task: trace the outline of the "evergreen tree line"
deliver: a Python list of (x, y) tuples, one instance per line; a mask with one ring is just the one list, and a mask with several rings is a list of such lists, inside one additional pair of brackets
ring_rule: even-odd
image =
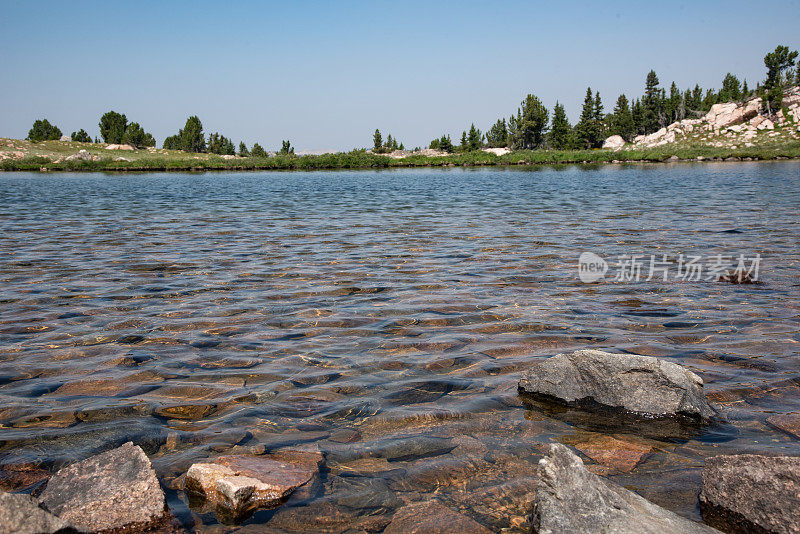
[[(726, 75), (719, 90), (703, 89), (698, 85), (682, 90), (673, 81), (668, 91), (661, 87), (657, 74), (652, 70), (646, 75), (643, 95), (631, 101), (625, 94), (620, 94), (611, 113), (605, 113), (600, 93), (587, 88), (579, 120), (574, 126), (570, 124), (563, 105), (557, 101), (551, 113), (535, 94), (528, 94), (511, 117), (499, 119), (484, 133), (473, 124), (461, 134), (460, 144), (455, 147), (448, 133), (431, 141), (429, 147), (447, 152), (478, 150), (484, 146), (517, 149), (551, 148), (556, 149), (583, 149), (600, 147), (604, 139), (612, 135), (619, 135), (628, 141), (639, 135), (652, 133), (676, 121), (703, 116), (716, 103), (744, 101), (756, 95), (761, 97), (765, 113), (772, 114), (781, 109), (783, 92), (788, 85), (800, 83), (800, 63), (797, 51), (791, 51), (785, 46), (778, 46), (774, 51), (765, 55), (766, 79), (752, 89), (731, 72)], [(178, 133), (164, 139), (163, 148), (198, 153), (237, 154), (232, 140), (216, 132), (205, 137), (200, 119), (192, 115)], [(128, 123), (126, 116), (112, 110), (102, 116), (99, 123), (101, 137), (106, 144), (129, 144), (137, 148), (155, 146), (155, 138), (135, 122)], [(62, 137), (62, 131), (45, 118), (34, 121), (27, 138), (33, 141), (56, 140)], [(373, 152), (382, 153), (405, 148), (390, 133), (385, 140), (377, 128), (373, 136)], [(237, 153), (241, 156), (266, 157), (268, 153), (256, 142), (250, 150), (240, 141)], [(92, 142), (91, 137), (81, 128), (70, 136), (73, 141)], [(285, 155), (294, 154), (294, 149), (286, 139), (278, 152)]]
[(396, 150), (405, 150), (403, 143), (398, 143), (397, 139), (388, 133), (385, 142), (379, 129), (376, 129), (373, 135), (373, 153), (387, 153)]
[[(207, 140), (204, 134), (202, 122), (197, 116), (190, 116), (183, 127), (177, 134), (168, 137), (164, 140), (163, 149), (180, 150), (195, 153), (210, 153), (224, 155), (236, 155), (237, 151), (232, 140), (217, 132), (209, 134)], [(268, 157), (268, 153), (260, 144), (255, 142), (250, 150), (244, 142), (240, 142), (238, 148), (238, 155), (244, 157), (253, 157), (264, 158)], [(294, 154), (294, 150), (289, 140), (284, 140), (278, 153), (285, 155)]]
[(650, 134), (674, 122), (689, 118), (699, 118), (706, 114), (714, 104), (728, 102), (742, 102), (756, 95), (762, 97), (766, 113), (775, 113), (779, 108), (784, 89), (793, 83), (800, 84), (800, 62), (794, 67), (799, 53), (779, 45), (775, 51), (767, 54), (764, 59), (767, 70), (767, 80), (753, 89), (731, 72), (725, 75), (720, 90), (708, 89), (704, 90), (698, 85), (682, 90), (672, 81), (668, 92), (662, 87), (655, 71), (651, 70), (645, 78), (644, 94), (631, 102), (625, 94), (620, 94), (611, 113), (605, 113), (600, 93), (587, 88), (579, 121), (573, 126), (569, 122), (563, 105), (557, 101), (552, 111), (552, 117), (539, 98), (532, 94), (527, 95), (516, 112), (507, 119), (499, 118), (483, 135), (473, 124), (468, 131), (462, 132), (460, 145), (454, 148), (447, 134), (430, 142), (430, 148), (451, 152), (476, 150), (485, 147), (507, 147), (513, 149), (551, 148), (556, 149), (583, 149), (600, 147), (605, 139), (612, 135), (619, 135), (629, 142), (638, 135)]

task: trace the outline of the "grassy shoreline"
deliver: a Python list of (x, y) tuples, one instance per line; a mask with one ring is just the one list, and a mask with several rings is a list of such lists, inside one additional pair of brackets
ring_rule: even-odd
[(800, 142), (745, 148), (717, 148), (706, 146), (664, 146), (656, 148), (613, 151), (609, 150), (579, 150), (565, 151), (549, 150), (517, 151), (501, 156), (479, 151), (437, 157), (414, 155), (400, 159), (358, 151), (317, 155), (278, 155), (267, 158), (246, 158), (226, 159), (213, 155), (205, 155), (200, 159), (195, 155), (175, 151), (163, 152), (140, 152), (130, 161), (117, 161), (115, 157), (135, 154), (115, 152), (114, 157), (102, 155), (98, 160), (55, 161), (45, 156), (31, 156), (18, 159), (7, 159), (0, 162), (0, 171), (34, 171), (38, 172), (77, 171), (93, 172), (203, 171), (304, 170), (406, 168), (410, 167), (501, 166), (610, 163), (651, 163), (681, 161), (695, 161), (800, 159)]

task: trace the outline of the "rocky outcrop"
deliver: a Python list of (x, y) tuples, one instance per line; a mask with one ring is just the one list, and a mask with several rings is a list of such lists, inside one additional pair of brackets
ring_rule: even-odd
[(490, 534), (490, 530), (464, 515), (450, 509), (436, 501), (410, 504), (399, 509), (392, 518), (392, 522), (384, 529), (384, 534), (448, 534), (456, 532), (462, 534)]
[(640, 496), (591, 473), (585, 468), (582, 461), (563, 444), (551, 444), (549, 454), (539, 462), (537, 487), (532, 517), (533, 532), (540, 534), (557, 534), (569, 532), (581, 532), (627, 534), (692, 533), (701, 534), (719, 534), (717, 530), (681, 517), (648, 501)]
[(34, 499), (28, 495), (0, 492), (0, 534), (43, 534), (76, 532), (66, 521), (57, 517), (42, 509)]
[(704, 521), (727, 532), (738, 533), (764, 532), (773, 533), (800, 533), (800, 457), (771, 457), (747, 454), (743, 455), (718, 456), (707, 459), (703, 471), (703, 485), (700, 500)]
[(536, 363), (523, 375), (518, 385), (521, 392), (552, 398), (570, 404), (585, 407), (601, 406), (649, 416), (684, 416), (705, 421), (711, 418), (715, 413), (704, 397), (702, 379), (694, 373), (677, 364), (652, 357), (628, 354), (615, 354), (597, 350), (580, 350), (569, 354), (560, 354)]
[[(800, 87), (792, 87), (784, 93), (782, 108), (769, 118), (760, 114), (762, 110), (762, 102), (760, 98), (752, 98), (744, 103), (734, 102), (714, 104), (706, 115), (697, 119), (686, 119), (671, 124), (651, 134), (637, 136), (630, 145), (634, 148), (653, 148), (684, 140), (695, 134), (702, 136), (714, 135), (714, 139), (701, 141), (717, 147), (753, 146), (759, 132), (770, 131), (782, 126), (796, 126), (800, 121)], [(797, 138), (796, 133), (789, 132), (789, 137)]]
[(621, 136), (617, 135), (612, 135), (605, 140), (602, 146), (603, 149), (620, 150), (625, 144), (625, 140)]
[(65, 158), (66, 161), (89, 161), (98, 160), (99, 158), (90, 154), (87, 150), (80, 150), (75, 154), (71, 155)]
[(168, 516), (164, 494), (149, 460), (141, 448), (129, 442), (122, 446), (61, 469), (50, 479), (39, 500), (43, 508), (81, 530), (92, 532), (111, 529), (127, 529), (142, 528), (165, 520)]
[(751, 119), (757, 116), (761, 108), (761, 98), (754, 98), (742, 104), (734, 102), (714, 104), (703, 119), (711, 129), (720, 129), (739, 124)]
[(127, 144), (111, 144), (105, 147), (106, 150), (119, 150), (134, 151), (135, 147), (132, 146)]
[(202, 495), (209, 503), (226, 508), (235, 515), (254, 508), (275, 506), (298, 488), (309, 482), (316, 473), (318, 464), (309, 458), (308, 454), (287, 454), (276, 459), (261, 456), (221, 456), (207, 462), (193, 464), (188, 471), (186, 477), (186, 489), (190, 492)]
[(497, 156), (502, 156), (511, 152), (510, 148), (505, 147), (501, 147), (499, 148), (484, 148), (480, 150), (484, 151), (484, 152), (493, 154)]

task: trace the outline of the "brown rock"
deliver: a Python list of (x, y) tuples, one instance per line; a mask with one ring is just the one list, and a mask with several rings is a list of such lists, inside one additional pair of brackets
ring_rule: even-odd
[(186, 486), (188, 491), (201, 494), (209, 501), (237, 511), (257, 507), (268, 507), (280, 504), (280, 500), (292, 493), (295, 489), (307, 483), (316, 472), (316, 466), (312, 469), (307, 459), (305, 465), (295, 465), (264, 457), (252, 456), (221, 456), (208, 463), (197, 463), (191, 466), (187, 473)]
[(708, 458), (703, 469), (703, 487), (700, 497), (700, 504), (705, 522), (729, 533), (800, 533), (800, 457), (773, 457), (745, 454)]
[(27, 489), (41, 482), (46, 480), (50, 477), (50, 473), (33, 464), (14, 464), (8, 465), (0, 466), (0, 490), (14, 491)]
[(464, 515), (456, 512), (435, 501), (429, 501), (420, 503), (409, 504), (399, 509), (395, 514), (391, 522), (386, 528), (383, 534), (448, 534), (456, 532), (463, 534), (490, 534), (490, 530)]
[(609, 435), (595, 434), (583, 440), (569, 443), (587, 456), (600, 464), (613, 468), (621, 472), (630, 472), (646, 456), (652, 451), (652, 447), (640, 442), (627, 439), (618, 439)]
[(164, 495), (149, 460), (141, 448), (129, 442), (122, 446), (61, 469), (50, 479), (40, 499), (42, 506), (47, 510), (82, 530), (93, 531), (124, 528), (128, 531), (157, 523), (168, 517)]
[(768, 418), (767, 423), (776, 428), (800, 440), (800, 416), (796, 415), (777, 415)]

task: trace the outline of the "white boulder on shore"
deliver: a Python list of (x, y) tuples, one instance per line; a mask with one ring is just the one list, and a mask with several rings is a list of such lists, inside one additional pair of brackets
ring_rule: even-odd
[(604, 149), (618, 150), (622, 148), (625, 144), (625, 140), (621, 136), (617, 135), (612, 135), (605, 140), (602, 147)]
[(136, 149), (132, 146), (127, 144), (111, 144), (105, 147), (106, 150), (122, 150), (133, 151)]
[(511, 152), (510, 148), (505, 147), (501, 147), (499, 148), (483, 148), (482, 151), (493, 154), (497, 156), (502, 156)]

